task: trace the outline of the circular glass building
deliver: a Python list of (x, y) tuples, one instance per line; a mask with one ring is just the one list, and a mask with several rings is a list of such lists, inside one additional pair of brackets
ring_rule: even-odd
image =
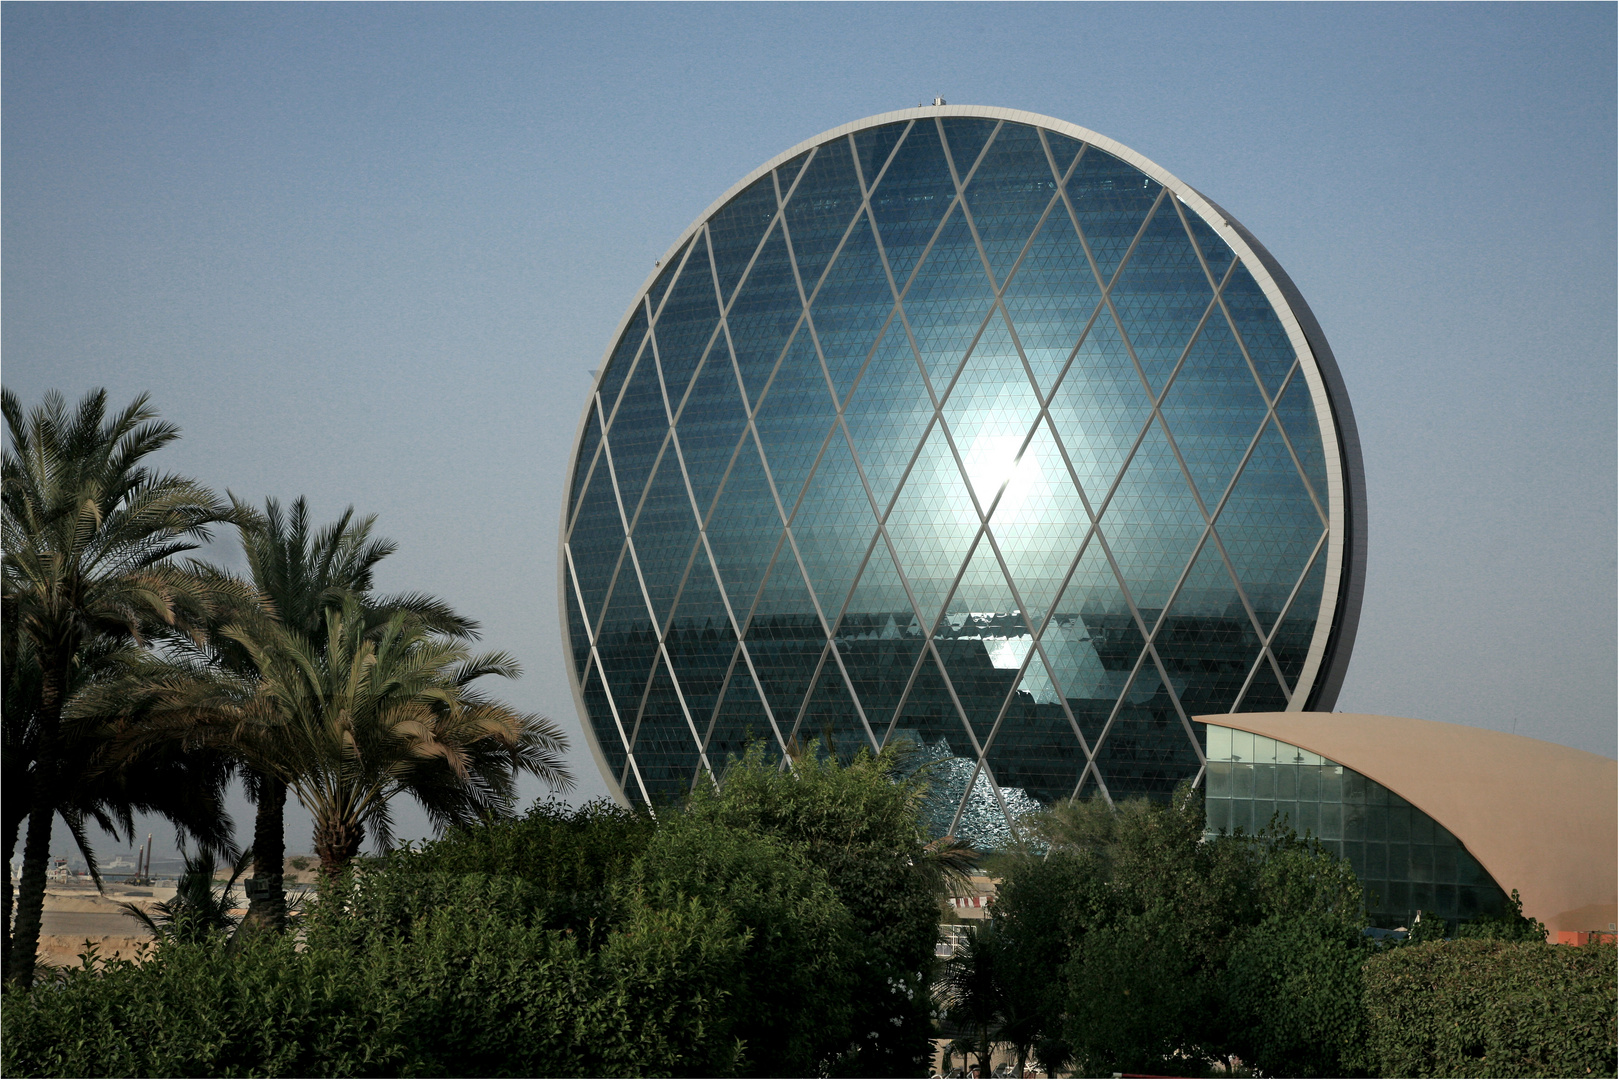
[(1139, 154), (1078, 126), (1014, 110), (940, 105), (881, 115), (821, 134), (765, 164), (716, 201), (671, 247), (622, 318), (585, 409), (569, 473), (559, 567), (565, 638), (584, 730), (609, 784), (626, 799), (657, 803), (689, 790), (753, 741), (792, 755), (812, 741), (841, 756), (908, 738), (933, 764), (933, 827), (991, 844), (1007, 836), (1020, 809), (1076, 794), (1161, 796), (1204, 771), (1199, 714), (1332, 708), (1353, 641), (1365, 552), (1360, 456), (1347, 399), (1320, 328), (1274, 259), (1219, 207)]

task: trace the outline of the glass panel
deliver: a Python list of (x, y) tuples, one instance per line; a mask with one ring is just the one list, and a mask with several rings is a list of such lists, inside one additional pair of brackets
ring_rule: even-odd
[(896, 282), (903, 288), (955, 198), (955, 189), (935, 124), (923, 122), (916, 125), (901, 145), (870, 199), (873, 220)]
[(1211, 724), (1206, 726), (1206, 756), (1212, 762), (1216, 760), (1229, 758), (1232, 751), (1232, 729)]
[(1057, 195), (1057, 188), (1036, 128), (1009, 122), (1005, 122), (966, 186), (965, 195), (979, 238), (998, 282), (1004, 282), (1037, 226)]
[(812, 292), (861, 205), (861, 193), (847, 139), (836, 139), (819, 147), (807, 165), (784, 211), (793, 250), (806, 292)]
[(1094, 507), (1101, 507), (1151, 417), (1151, 400), (1143, 389), (1111, 316), (1103, 311), (1081, 343), (1066, 376), (1053, 394), (1048, 410), (1069, 461)]
[(979, 521), (964, 483), (941, 430), (935, 427), (897, 500), (887, 522), (888, 533), (897, 549), (900, 567), (914, 592), (924, 623), (930, 626), (936, 620), (978, 533)]
[(1115, 281), (1110, 297), (1121, 325), (1154, 392), (1161, 394), (1214, 300), (1213, 290), (1168, 196), (1151, 217)]
[(790, 523), (811, 587), (826, 617), (832, 621), (844, 605), (877, 529), (845, 438), (834, 434), (805, 490)]
[(1216, 509), (1235, 475), (1236, 470), (1265, 421), (1265, 405), (1227, 325), (1221, 319), (1209, 321), (1195, 339), (1164, 402), (1163, 413), (1207, 509)]
[(842, 440), (836, 429), (836, 408), (807, 330), (800, 330), (756, 408), (755, 426), (785, 511), (790, 514), (810, 474), (830, 438)]
[(1068, 196), (1104, 281), (1110, 281), (1161, 190), (1160, 186), (1135, 168), (1093, 146), (1087, 146), (1066, 186)]
[(880, 173), (887, 164), (890, 155), (909, 125), (905, 120), (861, 130), (853, 134), (863, 179), (868, 188), (876, 184)]
[(699, 361), (720, 334), (718, 322), (719, 313), (711, 267), (708, 262), (706, 242), (699, 236), (692, 254), (655, 319), (652, 332), (665, 389), (672, 407), (681, 400)]
[[(983, 453), (976, 459), (981, 478), (990, 486), (1005, 482), (991, 520), (991, 529), (1003, 554), (1031, 622), (1038, 624), (1050, 612), (1088, 530), (1086, 510), (1062, 459), (1061, 452), (1047, 425), (1041, 424), (1020, 457), (1012, 438), (997, 444), (980, 431)], [(1003, 477), (993, 476), (996, 471), (1005, 472)], [(979, 450), (976, 441), (969, 453)]]
[(994, 306), (994, 292), (963, 215), (959, 210), (949, 213), (938, 238), (903, 295), (904, 305), (914, 339), (936, 393), (941, 397)]
[(747, 436), (738, 452), (708, 520), (707, 530), (715, 564), (736, 618), (745, 622), (783, 534), (782, 525), (756, 446), (751, 438)]
[(838, 400), (845, 398), (893, 314), (893, 296), (874, 236), (863, 214), (856, 222), (839, 254), (812, 299), (809, 315)]
[(685, 464), (699, 513), (706, 516), (711, 508), (719, 485), (741, 440), (747, 421), (746, 407), (738, 387), (734, 368), (723, 342), (718, 342), (695, 377), (677, 419), (676, 430), (680, 454)]
[(1042, 393), (1047, 394), (1065, 367), (1089, 319), (1098, 311), (1100, 293), (1093, 270), (1067, 212), (1060, 204), (1045, 218), (1002, 297)]
[(1195, 554), (1204, 530), (1204, 520), (1161, 428), (1153, 424), (1136, 452), (1098, 524), (1119, 566), (1134, 601), (1147, 623), (1152, 625), (1168, 601), (1172, 589)]
[(776, 213), (775, 185), (771, 175), (766, 174), (737, 195), (711, 217), (708, 224), (708, 233), (722, 298), (729, 299)]
[(845, 406), (844, 419), (857, 456), (879, 510), (886, 510), (934, 415), (927, 388), (902, 324), (896, 319), (890, 323)]
[[(785, 242), (777, 229), (767, 238), (757, 260), (737, 294), (727, 315), (727, 325), (748, 400), (756, 406), (790, 339), (801, 323), (802, 305)], [(808, 336), (800, 330), (800, 337), (808, 344)]]
[(671, 605), (698, 548), (697, 524), (676, 454), (668, 453), (648, 489), (647, 496), (633, 525), (634, 549), (649, 598), (660, 627), (665, 624), (672, 610)]
[(1296, 369), (1276, 405), (1277, 416), (1286, 432), (1292, 447), (1318, 500), (1324, 505), (1328, 495), (1325, 463), (1319, 426), (1307, 383), (1301, 371)]
[(1231, 249), (1191, 207), (1183, 205), (1182, 210), (1188, 229), (1201, 252), (1215, 281), (1221, 281), (1235, 256)]
[(958, 174), (965, 183), (984, 146), (996, 127), (996, 121), (972, 117), (945, 117), (940, 122)]
[(1244, 344), (1267, 394), (1274, 395), (1280, 387), (1283, 378), (1291, 368), (1296, 357), (1286, 332), (1271, 305), (1246, 267), (1238, 264), (1221, 294), (1238, 335)]
[(1271, 629), (1308, 562), (1323, 528), (1275, 427), (1268, 424), (1217, 519), (1215, 527), (1263, 630)]

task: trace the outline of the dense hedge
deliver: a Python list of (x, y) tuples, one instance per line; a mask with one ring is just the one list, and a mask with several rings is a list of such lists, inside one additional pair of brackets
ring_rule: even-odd
[(1, 1060), (5, 1075), (104, 1076), (684, 1075), (722, 1075), (735, 1070), (739, 1046), (728, 1030), (728, 999), (748, 938), (726, 913), (694, 900), (672, 909), (638, 904), (596, 951), (583, 948), (572, 933), (535, 926), (519, 884), (471, 876), (439, 883), (434, 900), (444, 906), (406, 924), (403, 932), (370, 934), (360, 943), (315, 926), (301, 951), (289, 939), (259, 938), (229, 952), (221, 939), (202, 944), (167, 943), (140, 967), (127, 961), (69, 971), (25, 994), (7, 993)]
[(1363, 968), (1369, 1061), (1380, 1075), (1451, 1077), (1615, 1076), (1616, 1070), (1616, 948), (1611, 943), (1577, 947), (1476, 940), (1460, 940), (1397, 948), (1368, 960)]

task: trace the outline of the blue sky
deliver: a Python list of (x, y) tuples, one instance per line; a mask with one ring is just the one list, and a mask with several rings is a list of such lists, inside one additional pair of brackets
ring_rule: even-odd
[[(381, 585), (436, 591), (485, 624), (487, 645), (515, 652), (529, 672), (507, 695), (578, 733), (555, 615), (555, 541), (563, 468), (595, 366), (653, 260), (722, 191), (777, 151), (846, 121), (932, 99), (1027, 109), (1087, 126), (1143, 153), (1220, 203), (1267, 244), (1301, 288), (1334, 346), (1361, 430), (1369, 495), (1370, 559), (1360, 635), (1339, 708), (1481, 725), (1615, 755), (1615, 8), (1611, 5), (928, 5), (5, 5), (3, 18), (3, 381), (26, 401), (105, 385), (119, 401), (145, 390), (186, 435), (166, 463), (248, 498), (308, 496), (324, 520), (352, 503), (402, 544)], [(580, 794), (605, 790), (579, 744)]]

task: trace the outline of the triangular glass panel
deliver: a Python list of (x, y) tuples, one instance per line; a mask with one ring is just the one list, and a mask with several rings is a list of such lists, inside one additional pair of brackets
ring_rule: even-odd
[[(568, 545), (583, 602), (586, 621), (593, 627), (598, 623), (609, 587), (623, 550), (624, 539), (616, 508), (610, 507), (586, 517)], [(602, 499), (610, 501), (611, 495), (609, 491)]]
[(805, 485), (803, 495), (789, 522), (813, 589), (828, 620), (835, 619), (852, 587), (861, 562), (876, 529), (876, 521), (847, 444), (840, 432), (831, 438), (813, 475)]
[(645, 484), (666, 443), (669, 432), (668, 417), (656, 367), (649, 351), (642, 359), (627, 385), (607, 438), (613, 469), (626, 514), (633, 515)]
[(1009, 702), (999, 728), (985, 751), (985, 761), (1001, 788), (1001, 796), (1015, 820), (1023, 814), (1038, 809), (1041, 801), (1048, 802), (1069, 798), (1086, 762), (1084, 750), (1060, 704), (1055, 697), (1037, 651), (1029, 657), (1029, 664)]
[(736, 641), (721, 597), (705, 554), (700, 550), (680, 595), (675, 612), (665, 636), (666, 648), (689, 710), (701, 729), (713, 711), (736, 648)]
[(878, 182), (879, 175), (887, 163), (894, 148), (906, 131), (908, 122), (900, 121), (892, 123), (863, 129), (853, 134), (858, 154), (861, 172), (865, 185), (869, 188)]
[(627, 726), (640, 704), (656, 653), (658, 635), (649, 615), (631, 562), (627, 557), (615, 582), (597, 637), (597, 646), (607, 686)]
[(1190, 716), (1226, 712), (1236, 700), (1261, 644), (1219, 551), (1211, 538), (1198, 554), (1185, 581), (1155, 635), (1155, 648), (1164, 666), (1173, 679), (1183, 707)]
[(1323, 526), (1275, 425), (1268, 423), (1215, 524), (1241, 584), (1262, 626), (1268, 632), (1308, 561)]
[(965, 183), (985, 144), (994, 132), (997, 122), (993, 120), (973, 117), (947, 117), (939, 120), (958, 175)]
[(764, 243), (758, 258), (739, 291), (727, 316), (727, 322), (740, 373), (750, 401), (755, 403), (801, 319), (802, 305), (784, 240), (779, 230), (773, 230)]
[[(965, 198), (997, 282), (1004, 282), (1058, 192), (1037, 129), (1028, 125), (1006, 122), (965, 188)], [(1066, 216), (1059, 203), (1057, 212)]]
[(1161, 801), (1169, 799), (1180, 782), (1196, 774), (1199, 764), (1197, 750), (1183, 726), (1159, 674), (1149, 659), (1139, 674), (1097, 754), (1097, 764), (1115, 802), (1133, 797)]
[(1041, 639), (1054, 689), (1067, 700), (1086, 738), (1094, 744), (1127, 684), (1145, 643), (1100, 542), (1093, 538), (1078, 561), (1075, 571), (1042, 632)]
[(1132, 166), (1089, 144), (1066, 185), (1068, 197), (1105, 282), (1111, 279), (1161, 190), (1160, 185)]
[(650, 346), (647, 342), (647, 320), (644, 304), (638, 303), (636, 309), (607, 362), (605, 371), (595, 391), (600, 397), (603, 413), (607, 417), (611, 417), (624, 381), (644, 346), (650, 353)]
[(681, 248), (674, 253), (662, 264), (662, 268), (653, 283), (647, 294), (652, 312), (656, 312), (662, 302), (664, 295), (680, 270), (692, 243), (689, 239)]
[(807, 329), (802, 327), (759, 404), (754, 422), (784, 508), (790, 513), (836, 422), (836, 410)]
[[(950, 757), (965, 758), (966, 771), (971, 772), (974, 751), (952, 699), (950, 690), (937, 665), (931, 650), (924, 650), (917, 669), (888, 741), (906, 740), (924, 748), (935, 748), (935, 765), (929, 776), (930, 787), (947, 786), (953, 767), (948, 763), (937, 759)], [(962, 785), (957, 788), (945, 815), (945, 826), (953, 816), (964, 789), (965, 776)]]
[(808, 158), (810, 151), (805, 151), (777, 167), (775, 171), (779, 185), (780, 193), (784, 199), (788, 197), (799, 172)]
[(699, 238), (696, 249), (656, 317), (652, 331), (665, 387), (672, 405), (680, 400), (699, 361), (719, 335), (719, 314), (711, 269), (708, 264), (703, 241)]
[(1301, 369), (1295, 370), (1275, 405), (1276, 414), (1317, 498), (1325, 506), (1328, 496), (1326, 466), (1317, 414), (1306, 379)]
[(979, 519), (941, 428), (934, 427), (887, 520), (887, 530), (897, 550), (900, 570), (905, 574), (920, 607), (924, 629), (931, 629), (977, 536)]
[(568, 566), (564, 580), (564, 599), (569, 647), (572, 655), (575, 677), (582, 678), (589, 659), (590, 635), (577, 599), (576, 584), (572, 568)]
[(1050, 152), (1057, 178), (1061, 179), (1066, 177), (1083, 144), (1077, 140), (1048, 129), (1040, 129)]
[(694, 769), (698, 766), (698, 752), (676, 685), (660, 656), (637, 723), (632, 746), (642, 780), (655, 803), (673, 802), (688, 792)]
[(1252, 681), (1238, 704), (1237, 712), (1270, 712), (1285, 711), (1289, 702), (1289, 696), (1286, 690), (1278, 683), (1269, 659), (1261, 655), (1254, 664)]
[(934, 414), (927, 391), (903, 325), (897, 320), (891, 322), (845, 407), (844, 418), (856, 454), (870, 486), (879, 511), (885, 511)]
[(785, 209), (791, 243), (806, 294), (812, 292), (862, 203), (862, 196), (847, 139), (836, 139), (817, 148)]
[(647, 591), (661, 628), (669, 617), (674, 600), (694, 556), (698, 537), (697, 524), (677, 457), (672, 452), (665, 455), (664, 461), (648, 488), (647, 495), (632, 526), (632, 539)]
[(847, 764), (863, 749), (872, 751), (876, 749), (873, 745), (836, 660), (829, 653), (798, 727), (796, 742), (800, 752), (807, 751), (810, 743), (815, 742), (821, 755), (834, 757)]
[(1320, 616), (1327, 555), (1327, 544), (1322, 544), (1322, 550), (1313, 561), (1291, 605), (1286, 612), (1272, 638), (1271, 651), (1289, 684), (1296, 684), (1304, 665)]
[(994, 724), (1009, 696), (1021, 685), (1025, 664), (1033, 645), (1033, 630), (1022, 614), (987, 537), (979, 542), (934, 634), (935, 645), (980, 743), (987, 743)]
[(599, 454), (601, 429), (593, 399), (587, 411), (577, 448), (569, 490), (566, 521), (571, 525), (577, 513), (580, 493), (598, 465), (606, 473), (605, 459)]
[(607, 763), (610, 775), (617, 777), (622, 776), (626, 766), (626, 756), (623, 737), (619, 733), (597, 668), (591, 663), (582, 682), (582, 694), (592, 726), (592, 731)]
[(1142, 618), (1150, 627), (1162, 611), (1177, 580), (1193, 556), (1205, 529), (1204, 519), (1160, 426), (1154, 423), (1148, 431), (1100, 519), (1101, 528)]
[(1004, 302), (1029, 362), (1034, 371), (1042, 394), (1048, 394), (1079, 340), (1080, 334), (1100, 303), (1100, 294), (1091, 265), (1065, 212), (1060, 207), (1047, 217), (1004, 294)]
[(775, 760), (781, 752), (758, 691), (744, 662), (738, 658), (707, 739), (707, 751), (711, 765), (721, 772), (735, 759), (741, 760), (751, 745), (764, 744), (767, 760)]
[(1245, 265), (1237, 265), (1222, 293), (1226, 306), (1268, 395), (1275, 395), (1296, 358), (1292, 344), (1273, 307)]
[(1265, 404), (1224, 318), (1214, 315), (1199, 334), (1161, 408), (1207, 510), (1215, 511), (1245, 453), (1265, 420)]
[(755, 423), (784, 510), (790, 513), (828, 438), (832, 436), (837, 413), (806, 326), (799, 331), (758, 406)]
[(1168, 195), (1142, 233), (1131, 256), (1112, 287), (1111, 298), (1123, 328), (1155, 393), (1161, 393), (1213, 302), (1213, 291)]
[(916, 620), (903, 585), (885, 544), (878, 540), (842, 616), (836, 637), (854, 690), (873, 726), (886, 730), (925, 642), (920, 634), (908, 630)]
[(739, 450), (707, 522), (707, 531), (715, 564), (737, 620), (746, 620), (783, 530), (783, 525), (756, 447), (751, 438), (746, 438)]
[(1071, 463), (1094, 508), (1100, 507), (1151, 416), (1151, 404), (1110, 315), (1103, 311), (1080, 346), (1068, 372), (1050, 400), (1048, 412)]
[(863, 213), (855, 224), (845, 244), (811, 300), (810, 314), (819, 344), (839, 399), (845, 397), (892, 314), (892, 292), (870, 227)]
[(681, 455), (686, 465), (699, 517), (706, 517), (721, 480), (745, 429), (747, 416), (729, 355), (722, 342), (718, 342), (695, 377), (677, 419), (676, 430)]
[(1235, 255), (1231, 248), (1191, 206), (1182, 204), (1181, 208), (1189, 231), (1201, 252), (1215, 283), (1221, 282)]
[(752, 183), (713, 215), (708, 222), (708, 235), (722, 299), (728, 301), (776, 213), (777, 207), (773, 178), (767, 174)]
[(916, 125), (898, 150), (870, 199), (872, 216), (896, 284), (903, 288), (955, 197), (955, 189), (935, 124), (923, 122)]
[(758, 678), (771, 709), (785, 731), (797, 714), (828, 642), (790, 550), (783, 551), (761, 593), (758, 608), (744, 638)]
[(994, 304), (994, 292), (963, 216), (957, 209), (948, 215), (939, 239), (921, 265), (904, 296), (904, 306), (918, 347), (936, 390), (942, 394)]
[(1018, 459), (1025, 439), (1039, 414), (1039, 401), (999, 313), (993, 316), (962, 369), (941, 411), (956, 445), (981, 508), (986, 514), (1001, 492), (1018, 478)]
[(1009, 480), (992, 517), (990, 526), (1005, 558), (1031, 622), (1038, 623), (1049, 610), (1089, 527), (1089, 519), (1049, 429), (1042, 424), (1011, 470)]

